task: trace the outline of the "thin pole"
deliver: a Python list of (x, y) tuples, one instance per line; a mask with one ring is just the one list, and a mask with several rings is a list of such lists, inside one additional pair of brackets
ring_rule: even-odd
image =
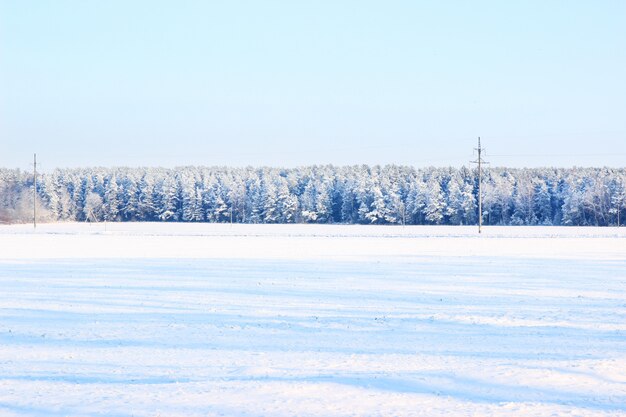
[(624, 196), (622, 195), (621, 194), (619, 200), (618, 198), (617, 209), (617, 227), (619, 230), (619, 213), (622, 209), (622, 205), (624, 204)]
[(481, 153), (482, 151), (480, 141), (480, 136), (478, 139), (478, 185), (479, 189), (478, 193), (479, 201), (479, 226), (478, 230), (479, 234), (481, 233), (482, 223), (482, 164)]
[(620, 180), (619, 183), (615, 185), (618, 186), (617, 190), (617, 194), (615, 198), (616, 211), (617, 221), (617, 226), (619, 229), (620, 225), (620, 212), (623, 204), (624, 198), (624, 185)]
[(478, 229), (479, 235), (482, 231), (482, 164), (488, 164), (488, 162), (483, 161), (482, 156), (482, 149), (480, 139), (478, 136), (478, 148), (475, 148), (478, 154), (477, 161), (472, 161), (470, 162), (478, 164)]
[(35, 229), (36, 227), (36, 207), (37, 185), (37, 169), (36, 152), (34, 155), (34, 161), (33, 166), (34, 168), (33, 173), (34, 177), (33, 198), (33, 224)]

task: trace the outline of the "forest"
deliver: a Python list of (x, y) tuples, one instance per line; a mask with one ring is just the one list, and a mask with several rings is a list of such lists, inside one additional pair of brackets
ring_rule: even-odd
[[(478, 174), (477, 169), (394, 166), (339, 166), (326, 165), (285, 169), (277, 168), (182, 167), (178, 168), (87, 168), (57, 169), (37, 176), (36, 191), (33, 173), (14, 169), (0, 169), (0, 223), (20, 223), (32, 221), (35, 199), (38, 221), (110, 221), (217, 222), (252, 223), (332, 223), (355, 224), (460, 225), (476, 224), (478, 217)], [(598, 168), (490, 168), (483, 172), (482, 188), (483, 202), (482, 209), (483, 223), (489, 225), (543, 225), (614, 226), (622, 222), (626, 213), (626, 169)]]

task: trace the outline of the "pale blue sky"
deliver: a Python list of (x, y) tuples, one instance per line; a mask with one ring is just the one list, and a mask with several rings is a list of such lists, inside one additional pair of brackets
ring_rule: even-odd
[(44, 167), (130, 165), (174, 166), (187, 164), (295, 166), (305, 164), (357, 164), (464, 165), (470, 160), (477, 135), (482, 137), (492, 164), (514, 166), (626, 166), (626, 1), (338, 1), (178, 1), (0, 0), (0, 166), (26, 168), (35, 150)]

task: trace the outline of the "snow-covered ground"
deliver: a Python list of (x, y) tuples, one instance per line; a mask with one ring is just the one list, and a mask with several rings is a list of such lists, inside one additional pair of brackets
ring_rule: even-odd
[(603, 228), (487, 227), (479, 237), (474, 227), (409, 227), (278, 225), (145, 224), (73, 224), (0, 226), (0, 416), (490, 416), (626, 416), (626, 230)]

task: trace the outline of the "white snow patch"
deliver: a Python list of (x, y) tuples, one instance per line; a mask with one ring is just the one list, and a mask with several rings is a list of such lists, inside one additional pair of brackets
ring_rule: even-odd
[(151, 224), (94, 224), (39, 225), (35, 232), (26, 226), (0, 226), (0, 416), (319, 416), (626, 416), (626, 240), (621, 230), (589, 228), (489, 228), (479, 237), (475, 228), (451, 227), (294, 226)]

